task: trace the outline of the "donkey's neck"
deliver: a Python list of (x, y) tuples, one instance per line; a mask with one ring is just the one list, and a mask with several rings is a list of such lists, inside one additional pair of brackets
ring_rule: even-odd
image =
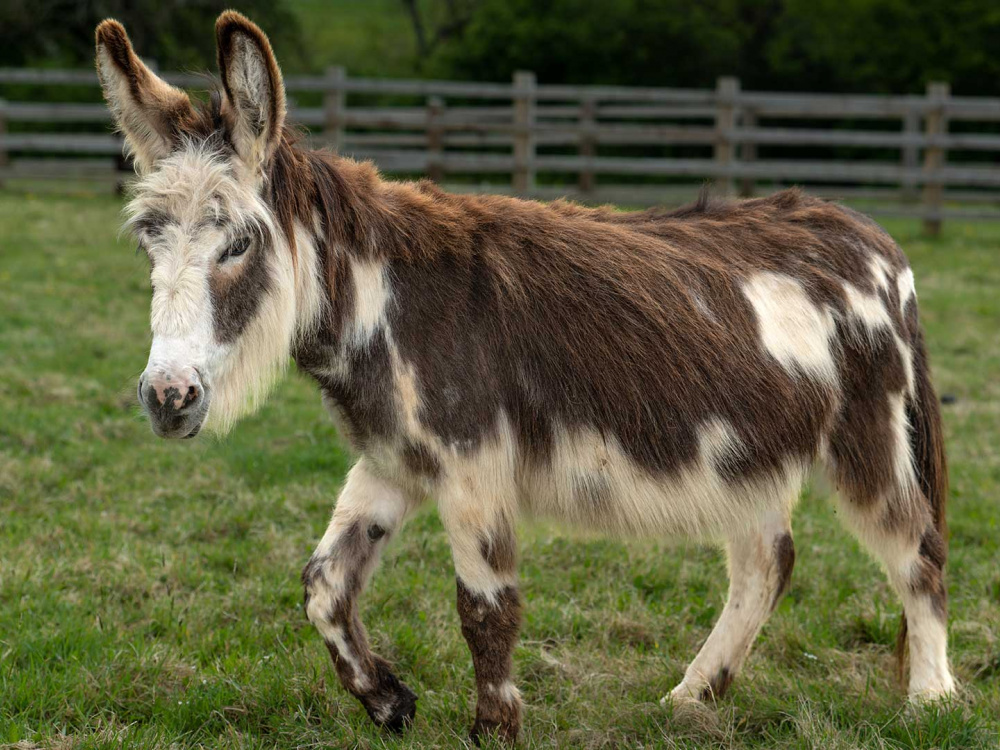
[(290, 148), (279, 150), (269, 181), (272, 204), (280, 221), (291, 228), (296, 239), (300, 328), (295, 347), (295, 360), (308, 371), (331, 366), (334, 359), (344, 360), (345, 347), (367, 341), (385, 321), (386, 307), (392, 301), (389, 286), (390, 269), (397, 263), (413, 264), (430, 263), (445, 253), (469, 254), (477, 223), (475, 203), (460, 196), (451, 196), (429, 183), (399, 183), (382, 180), (370, 164), (337, 157), (328, 153)]

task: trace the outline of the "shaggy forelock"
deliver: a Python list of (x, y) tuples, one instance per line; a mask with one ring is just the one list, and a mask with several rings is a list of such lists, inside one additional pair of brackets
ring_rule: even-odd
[(273, 214), (261, 196), (255, 182), (241, 175), (232, 152), (218, 134), (205, 139), (186, 138), (175, 152), (158, 162), (156, 168), (135, 182), (132, 191), (133, 197), (126, 206), (127, 228), (133, 229), (151, 212), (164, 214), (184, 224), (208, 221), (225, 226), (234, 232), (249, 231), (274, 236), (275, 222)]

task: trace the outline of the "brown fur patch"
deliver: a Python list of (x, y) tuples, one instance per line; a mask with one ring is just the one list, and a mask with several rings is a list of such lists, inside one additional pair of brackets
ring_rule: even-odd
[(477, 740), (482, 735), (495, 732), (505, 741), (512, 742), (516, 739), (521, 723), (520, 700), (510, 702), (504, 699), (503, 686), (510, 678), (512, 653), (515, 646), (521, 619), (521, 600), (516, 588), (508, 587), (498, 592), (495, 606), (481, 596), (470, 592), (459, 579), (457, 583), (457, 604), (463, 634), (471, 651), (476, 679), (478, 699), (475, 723), (472, 730), (473, 738)]
[(725, 695), (732, 683), (735, 676), (728, 667), (722, 667), (716, 675), (709, 681), (709, 685), (704, 688), (699, 697), (701, 701), (706, 702), (713, 700), (719, 700)]
[(427, 446), (420, 443), (414, 443), (408, 441), (402, 451), (402, 458), (406, 468), (414, 474), (436, 480), (441, 471), (440, 463)]
[(778, 583), (772, 605), (772, 610), (776, 607), (780, 599), (789, 587), (795, 560), (795, 553), (793, 540), (791, 534), (785, 532), (775, 540), (773, 549), (778, 575)]
[(236, 269), (215, 267), (211, 272), (209, 283), (213, 314), (213, 329), (218, 340), (223, 343), (231, 343), (238, 339), (248, 324), (252, 321), (264, 299), (271, 289), (272, 281), (268, 268), (269, 243), (263, 238), (256, 238)]
[(933, 528), (929, 528), (922, 536), (919, 548), (919, 559), (918, 568), (911, 585), (914, 592), (925, 594), (930, 597), (936, 614), (944, 621), (947, 619), (947, 592), (944, 580), (943, 571), (946, 555), (944, 542), (939, 532)]
[(511, 573), (516, 570), (517, 548), (516, 537), (512, 527), (505, 522), (501, 528), (488, 538), (484, 537), (480, 539), (480, 552), (483, 558), (495, 573), (500, 574)]

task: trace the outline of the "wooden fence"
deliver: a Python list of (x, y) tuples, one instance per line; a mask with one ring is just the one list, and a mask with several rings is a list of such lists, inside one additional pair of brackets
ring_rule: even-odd
[[(538, 83), (533, 72), (517, 72), (510, 84), (349, 78), (343, 68), (330, 68), (321, 76), (289, 76), (290, 119), (307, 129), (311, 141), (359, 158), (373, 159), (385, 173), (424, 174), (454, 189), (512, 193), (541, 198), (566, 196), (587, 201), (642, 205), (686, 201), (706, 179), (722, 194), (754, 195), (797, 183), (820, 195), (871, 202), (872, 212), (920, 217), (929, 232), (937, 233), (946, 218), (1000, 218), (1000, 99), (952, 97), (947, 84), (931, 83), (924, 95), (889, 96), (745, 92), (736, 78), (720, 78), (715, 90), (551, 85)], [(121, 141), (107, 130), (109, 116), (103, 104), (0, 101), (0, 179), (77, 177), (121, 181)], [(97, 86), (92, 71), (0, 69), (0, 86)], [(208, 77), (188, 74), (163, 74), (164, 79), (184, 88), (204, 90), (211, 86)]]

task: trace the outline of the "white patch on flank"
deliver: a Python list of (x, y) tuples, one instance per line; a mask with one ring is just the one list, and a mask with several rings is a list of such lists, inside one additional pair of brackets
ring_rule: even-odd
[(348, 338), (355, 345), (367, 343), (379, 328), (384, 326), (387, 307), (391, 298), (391, 293), (387, 277), (387, 272), (383, 264), (375, 261), (351, 259), (350, 264), (353, 283), (354, 303), (353, 319), (349, 324)]
[[(526, 473), (522, 494), (524, 501), (535, 514), (562, 519), (606, 531), (631, 535), (680, 535), (705, 539), (716, 539), (756, 523), (761, 513), (772, 507), (776, 498), (794, 498), (805, 476), (806, 467), (790, 460), (777, 474), (752, 482), (727, 482), (716, 470), (717, 461), (740, 452), (741, 445), (730, 425), (722, 420), (711, 420), (701, 426), (698, 433), (699, 451), (697, 459), (667, 476), (654, 476), (635, 463), (625, 452), (615, 436), (587, 428), (571, 430), (555, 429), (551, 467)], [(593, 508), (579, 492), (581, 474), (601, 488), (601, 503)]]
[(808, 374), (829, 382), (836, 382), (837, 372), (830, 345), (835, 332), (834, 318), (829, 310), (818, 307), (808, 297), (800, 282), (786, 275), (763, 271), (751, 277), (742, 289), (755, 311), (763, 347), (791, 374)]
[(901, 313), (904, 313), (909, 300), (916, 297), (916, 294), (912, 269), (906, 267), (897, 277), (896, 281)]
[(867, 294), (851, 284), (844, 282), (843, 287), (846, 295), (848, 313), (861, 321), (871, 333), (882, 328), (892, 328), (892, 320), (880, 297), (875, 294)]
[(906, 383), (906, 393), (913, 397), (915, 393), (915, 377), (912, 350), (894, 331), (894, 339), (900, 354), (903, 364)]
[(894, 472), (897, 487), (906, 489), (916, 487), (916, 478), (913, 466), (913, 460), (910, 433), (911, 427), (908, 422), (905, 405), (906, 395), (901, 392), (888, 395), (890, 410), (890, 425), (894, 444), (892, 448)]

